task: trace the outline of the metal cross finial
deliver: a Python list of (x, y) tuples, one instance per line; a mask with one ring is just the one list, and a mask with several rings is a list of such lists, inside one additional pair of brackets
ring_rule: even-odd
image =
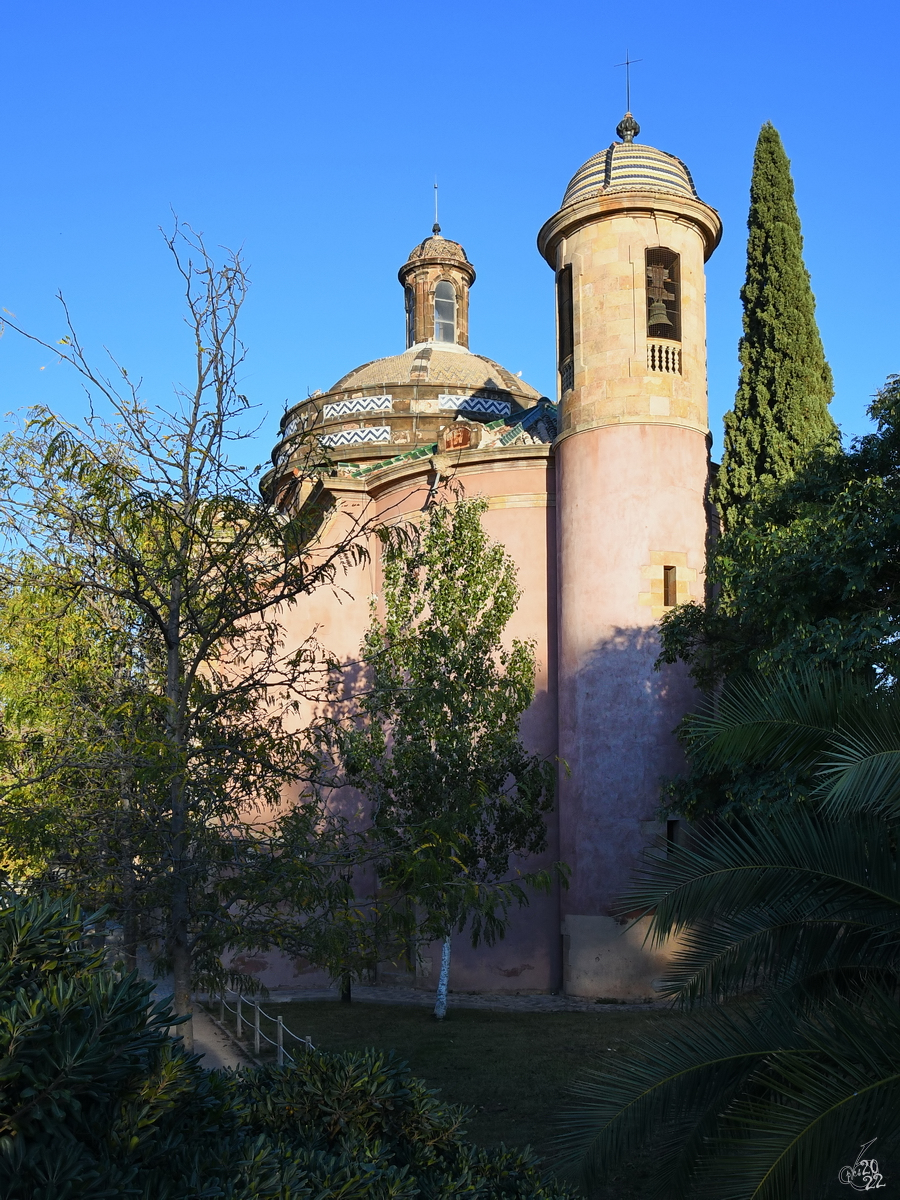
[(441, 232), (441, 228), (439, 224), (439, 219), (438, 204), (439, 198), (437, 177), (435, 178), (434, 189), (435, 221), (432, 229), (433, 234), (438, 234)]
[(615, 66), (624, 66), (626, 69), (626, 112), (630, 113), (631, 109), (630, 98), (630, 66), (643, 60), (630, 60), (628, 48), (626, 48), (626, 61)]

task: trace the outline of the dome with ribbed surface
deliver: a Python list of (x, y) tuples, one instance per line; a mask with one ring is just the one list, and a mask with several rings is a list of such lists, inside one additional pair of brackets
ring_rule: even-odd
[(595, 196), (626, 191), (647, 191), (678, 195), (693, 199), (699, 199), (687, 166), (677, 157), (650, 146), (625, 141), (614, 143), (591, 158), (576, 172), (569, 184), (562, 202), (563, 208)]
[(435, 224), (432, 236), (415, 246), (409, 255), (408, 262), (424, 260), (439, 260), (465, 263), (469, 263), (465, 251), (461, 244), (441, 236), (439, 225)]
[(510, 392), (526, 406), (535, 403), (541, 394), (523, 380), (487, 357), (473, 353), (462, 347), (436, 343), (416, 344), (402, 354), (376, 360), (356, 368), (338, 381), (329, 392), (345, 391), (373, 387), (383, 388), (394, 385), (419, 384), (460, 387), (477, 390)]

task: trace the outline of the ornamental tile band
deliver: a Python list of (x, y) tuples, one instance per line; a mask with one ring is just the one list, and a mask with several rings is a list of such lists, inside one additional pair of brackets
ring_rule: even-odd
[(511, 410), (511, 405), (509, 401), (491, 399), (484, 397), (440, 394), (438, 398), (440, 411), (461, 411), (478, 412), (497, 417), (508, 416)]
[(390, 441), (391, 430), (389, 426), (377, 426), (342, 431), (321, 436), (319, 440), (321, 445), (328, 448), (374, 442), (378, 443)]
[(363, 413), (370, 413), (391, 410), (392, 406), (392, 395), (379, 395), (339, 401), (334, 403), (328, 403), (323, 406), (323, 416), (326, 421), (337, 418)]

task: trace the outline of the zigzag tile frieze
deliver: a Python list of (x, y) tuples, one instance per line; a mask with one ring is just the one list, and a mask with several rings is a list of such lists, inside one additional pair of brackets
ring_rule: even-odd
[(509, 401), (491, 399), (483, 397), (440, 394), (438, 398), (440, 411), (464, 411), (477, 412), (499, 417), (510, 415), (511, 405)]
[(323, 405), (323, 416), (326, 421), (333, 419), (357, 414), (386, 411), (392, 409), (392, 395), (379, 395), (349, 399)]
[(281, 434), (282, 439), (287, 439), (300, 431), (304, 424), (303, 418), (294, 418), (287, 424)]
[(374, 426), (374, 427), (351, 429), (321, 436), (319, 440), (321, 445), (325, 447), (336, 447), (371, 442), (390, 442), (391, 430), (389, 426)]

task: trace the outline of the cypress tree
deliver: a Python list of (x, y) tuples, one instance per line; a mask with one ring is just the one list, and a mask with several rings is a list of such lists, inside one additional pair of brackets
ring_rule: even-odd
[(802, 237), (789, 163), (777, 130), (768, 121), (762, 128), (756, 145), (750, 195), (747, 271), (741, 294), (743, 305), (743, 334), (739, 346), (741, 372), (734, 407), (725, 417), (725, 446), (715, 495), (725, 528), (732, 529), (746, 521), (747, 502), (759, 497), (769, 486), (788, 480), (816, 449), (839, 445), (839, 432), (827, 408), (833, 394), (832, 374), (826, 360), (815, 317), (815, 302), (802, 255)]

